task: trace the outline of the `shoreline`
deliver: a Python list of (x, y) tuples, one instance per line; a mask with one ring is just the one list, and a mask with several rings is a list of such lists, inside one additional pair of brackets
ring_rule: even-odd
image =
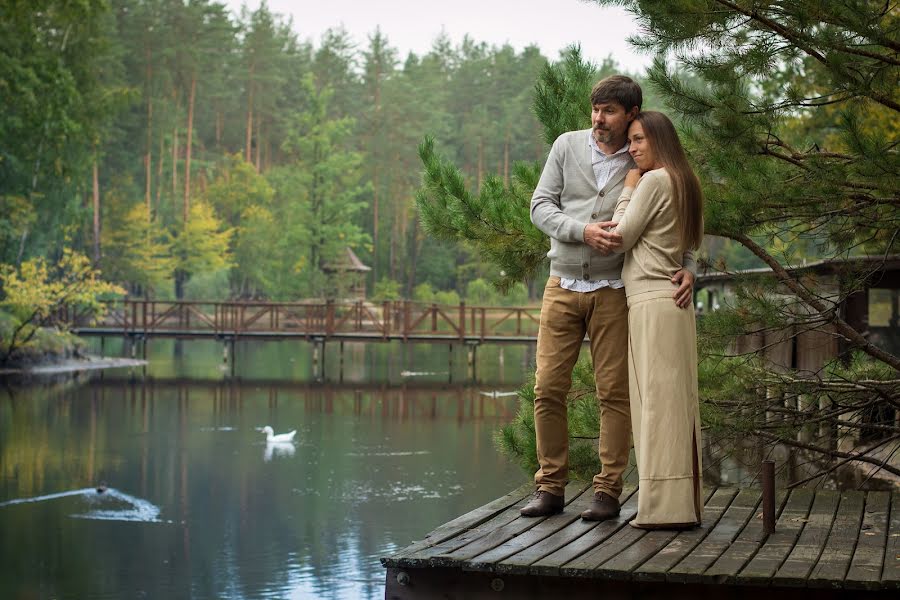
[(148, 364), (148, 360), (111, 357), (86, 356), (78, 359), (66, 359), (59, 361), (42, 363), (16, 368), (0, 368), (0, 377), (16, 376), (49, 375), (64, 374), (95, 370), (144, 366)]

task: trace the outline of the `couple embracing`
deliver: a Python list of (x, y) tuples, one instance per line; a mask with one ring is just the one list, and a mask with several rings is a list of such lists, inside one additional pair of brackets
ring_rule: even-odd
[(695, 318), (691, 300), (696, 268), (692, 253), (702, 242), (702, 193), (670, 120), (661, 113), (641, 110), (641, 86), (626, 76), (612, 76), (599, 81), (591, 92), (592, 128), (563, 134), (554, 142), (531, 202), (531, 221), (551, 238), (550, 275), (544, 291), (538, 340), (534, 411), (539, 469), (535, 475), (536, 493), (520, 512), (525, 516), (543, 516), (562, 512), (568, 475), (567, 395), (571, 384), (571, 375), (586, 333), (589, 339), (600, 411), (599, 453), (602, 470), (593, 479), (594, 498), (581, 516), (588, 520), (605, 520), (619, 515), (622, 481), (633, 437), (639, 476), (638, 512), (630, 525), (642, 528), (687, 528), (701, 522), (701, 466)]

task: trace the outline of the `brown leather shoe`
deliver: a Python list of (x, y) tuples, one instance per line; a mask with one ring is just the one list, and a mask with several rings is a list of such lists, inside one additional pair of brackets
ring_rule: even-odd
[(618, 500), (603, 492), (596, 492), (592, 501), (587, 510), (583, 511), (581, 514), (582, 519), (594, 521), (604, 521), (618, 516), (620, 512), (620, 506)]
[(548, 492), (539, 490), (534, 493), (534, 497), (530, 502), (520, 509), (520, 515), (527, 517), (534, 517), (547, 516), (563, 512), (565, 501), (564, 496), (558, 496)]

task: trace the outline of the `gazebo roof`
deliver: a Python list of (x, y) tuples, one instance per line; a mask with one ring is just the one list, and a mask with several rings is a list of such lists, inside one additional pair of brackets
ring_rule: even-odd
[(353, 251), (350, 247), (347, 247), (344, 253), (338, 257), (335, 261), (329, 263), (324, 266), (325, 271), (340, 272), (352, 271), (357, 272), (366, 272), (371, 271), (371, 267), (364, 264)]

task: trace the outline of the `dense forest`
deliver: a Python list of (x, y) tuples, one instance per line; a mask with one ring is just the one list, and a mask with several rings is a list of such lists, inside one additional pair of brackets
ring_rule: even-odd
[[(267, 298), (281, 300), (340, 295), (345, 278), (333, 273), (350, 247), (367, 266), (369, 295), (453, 302), (468, 296), (483, 302), (496, 300), (496, 292), (485, 283), (494, 268), (464, 244), (429, 242), (418, 223), (414, 199), (423, 171), (416, 148), (426, 134), (434, 135), (442, 152), (469, 173), (466, 184), (476, 191), (490, 174), (507, 181), (516, 161), (542, 161), (547, 149), (532, 108), (535, 80), (549, 60), (536, 48), (496, 47), (467, 38), (457, 45), (439, 35), (428, 54), (402, 56), (376, 27), (364, 47), (356, 47), (347, 31), (336, 27), (314, 41), (304, 41), (295, 25), (262, 5), (236, 14), (210, 0), (87, 0), (78, 3), (38, 2), (4, 4), (0, 33), (0, 94), (6, 114), (0, 123), (0, 263), (17, 265), (34, 256), (56, 258), (68, 247), (89, 256), (105, 278), (121, 285), (133, 295), (160, 298)], [(521, 283), (507, 301), (525, 301), (526, 290)], [(608, 60), (599, 70), (611, 73), (617, 66)]]

